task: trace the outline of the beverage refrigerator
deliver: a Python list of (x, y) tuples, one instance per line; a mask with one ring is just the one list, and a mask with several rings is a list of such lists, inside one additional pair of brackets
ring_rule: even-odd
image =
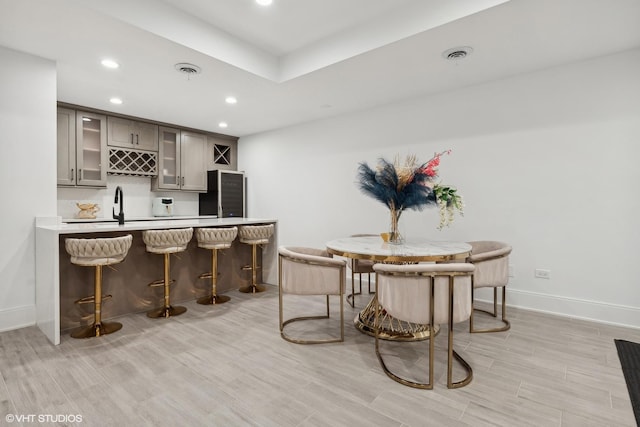
[(246, 185), (244, 172), (225, 170), (211, 170), (207, 172), (207, 193), (199, 193), (199, 215), (216, 215), (220, 218), (233, 217), (246, 217), (245, 199)]

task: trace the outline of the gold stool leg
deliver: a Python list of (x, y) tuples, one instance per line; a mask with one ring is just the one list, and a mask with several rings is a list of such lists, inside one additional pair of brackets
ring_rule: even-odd
[(198, 304), (209, 305), (221, 304), (229, 301), (230, 297), (223, 295), (217, 295), (217, 278), (218, 272), (217, 263), (217, 253), (218, 249), (213, 248), (212, 251), (212, 269), (211, 273), (206, 273), (199, 276), (201, 278), (211, 278), (211, 295), (199, 298), (197, 301)]
[(87, 327), (82, 327), (75, 330), (69, 335), (74, 338), (84, 338), (97, 337), (115, 332), (122, 328), (122, 324), (118, 322), (102, 322), (101, 317), (102, 295), (102, 265), (98, 265), (95, 267), (94, 288), (94, 321), (92, 325)]
[(239, 291), (245, 293), (257, 293), (262, 292), (266, 290), (265, 286), (258, 284), (257, 283), (257, 245), (253, 243), (252, 248), (252, 281), (251, 285), (244, 287), (240, 288)]
[(180, 306), (171, 306), (170, 303), (170, 254), (166, 253), (164, 256), (164, 306), (147, 312), (147, 316), (151, 318), (158, 318), (162, 317), (166, 318), (182, 314), (187, 311), (186, 307)]

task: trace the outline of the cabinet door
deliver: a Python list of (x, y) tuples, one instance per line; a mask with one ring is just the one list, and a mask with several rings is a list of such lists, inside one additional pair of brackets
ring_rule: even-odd
[(134, 148), (135, 136), (134, 137), (133, 121), (125, 119), (113, 117), (108, 117), (107, 122), (108, 120), (108, 145), (129, 148)]
[(222, 171), (217, 171), (220, 175), (218, 192), (219, 191), (220, 197), (220, 208), (219, 217), (245, 217), (245, 208), (244, 204), (245, 196), (245, 189), (244, 172), (229, 171)]
[(185, 131), (181, 132), (181, 190), (207, 192), (206, 155), (206, 135)]
[(76, 184), (76, 115), (74, 110), (59, 108), (57, 111), (57, 184), (72, 186)]
[(108, 162), (107, 155), (106, 132), (106, 116), (102, 115), (77, 111), (76, 116), (76, 158), (77, 174), (76, 185), (81, 186), (106, 187), (107, 171)]
[(158, 141), (158, 133), (159, 129), (157, 125), (141, 122), (136, 122), (134, 128), (134, 147), (141, 150), (158, 151), (159, 146)]
[(180, 130), (171, 128), (159, 127), (159, 149), (158, 176), (152, 182), (154, 189), (176, 190), (180, 189), (181, 178), (180, 157), (181, 153), (180, 144)]
[(153, 151), (158, 151), (158, 126), (153, 124), (109, 116), (107, 120), (108, 122), (108, 145), (113, 146)]

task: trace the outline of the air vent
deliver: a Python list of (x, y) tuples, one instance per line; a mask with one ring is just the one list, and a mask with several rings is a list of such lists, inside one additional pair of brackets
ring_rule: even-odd
[(454, 61), (463, 59), (470, 55), (473, 51), (472, 47), (465, 46), (463, 47), (458, 47), (446, 50), (441, 54), (445, 59)]
[(179, 64), (175, 64), (175, 69), (180, 72), (185, 74), (188, 76), (196, 75), (201, 73), (201, 68), (196, 65), (188, 63), (177, 63)]

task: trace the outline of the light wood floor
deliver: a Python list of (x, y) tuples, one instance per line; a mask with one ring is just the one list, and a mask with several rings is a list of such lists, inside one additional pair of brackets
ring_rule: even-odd
[[(149, 319), (142, 313), (119, 318), (125, 327), (117, 333), (97, 339), (75, 340), (64, 334), (60, 346), (52, 346), (35, 326), (0, 334), (0, 425), (43, 425), (36, 423), (5, 423), (7, 414), (43, 414), (82, 415), (82, 423), (57, 423), (61, 425), (105, 426), (427, 426), (636, 426), (613, 339), (617, 338), (640, 342), (640, 331), (513, 309), (508, 313), (513, 326), (509, 332), (468, 335), (465, 323), (455, 326), (455, 348), (473, 366), (474, 378), (469, 386), (454, 390), (446, 389), (446, 326), (436, 338), (436, 384), (433, 390), (417, 390), (395, 383), (383, 373), (374, 354), (373, 339), (357, 331), (351, 323), (355, 314), (369, 300), (369, 294), (356, 297), (356, 310), (345, 304), (345, 343), (307, 346), (285, 342), (278, 334), (278, 289), (270, 286), (264, 294), (248, 295), (233, 291), (227, 293), (233, 300), (220, 306), (202, 306), (188, 301), (188, 312), (171, 319)], [(397, 369), (409, 370), (417, 366), (405, 358), (418, 358), (421, 379), (426, 379), (426, 343), (383, 343), (382, 349)], [(286, 316), (302, 314), (305, 308), (321, 313), (322, 297), (290, 298), (285, 301)], [(338, 332), (337, 315), (333, 320), (319, 324)], [(337, 299), (332, 299), (332, 308), (338, 308)]]

